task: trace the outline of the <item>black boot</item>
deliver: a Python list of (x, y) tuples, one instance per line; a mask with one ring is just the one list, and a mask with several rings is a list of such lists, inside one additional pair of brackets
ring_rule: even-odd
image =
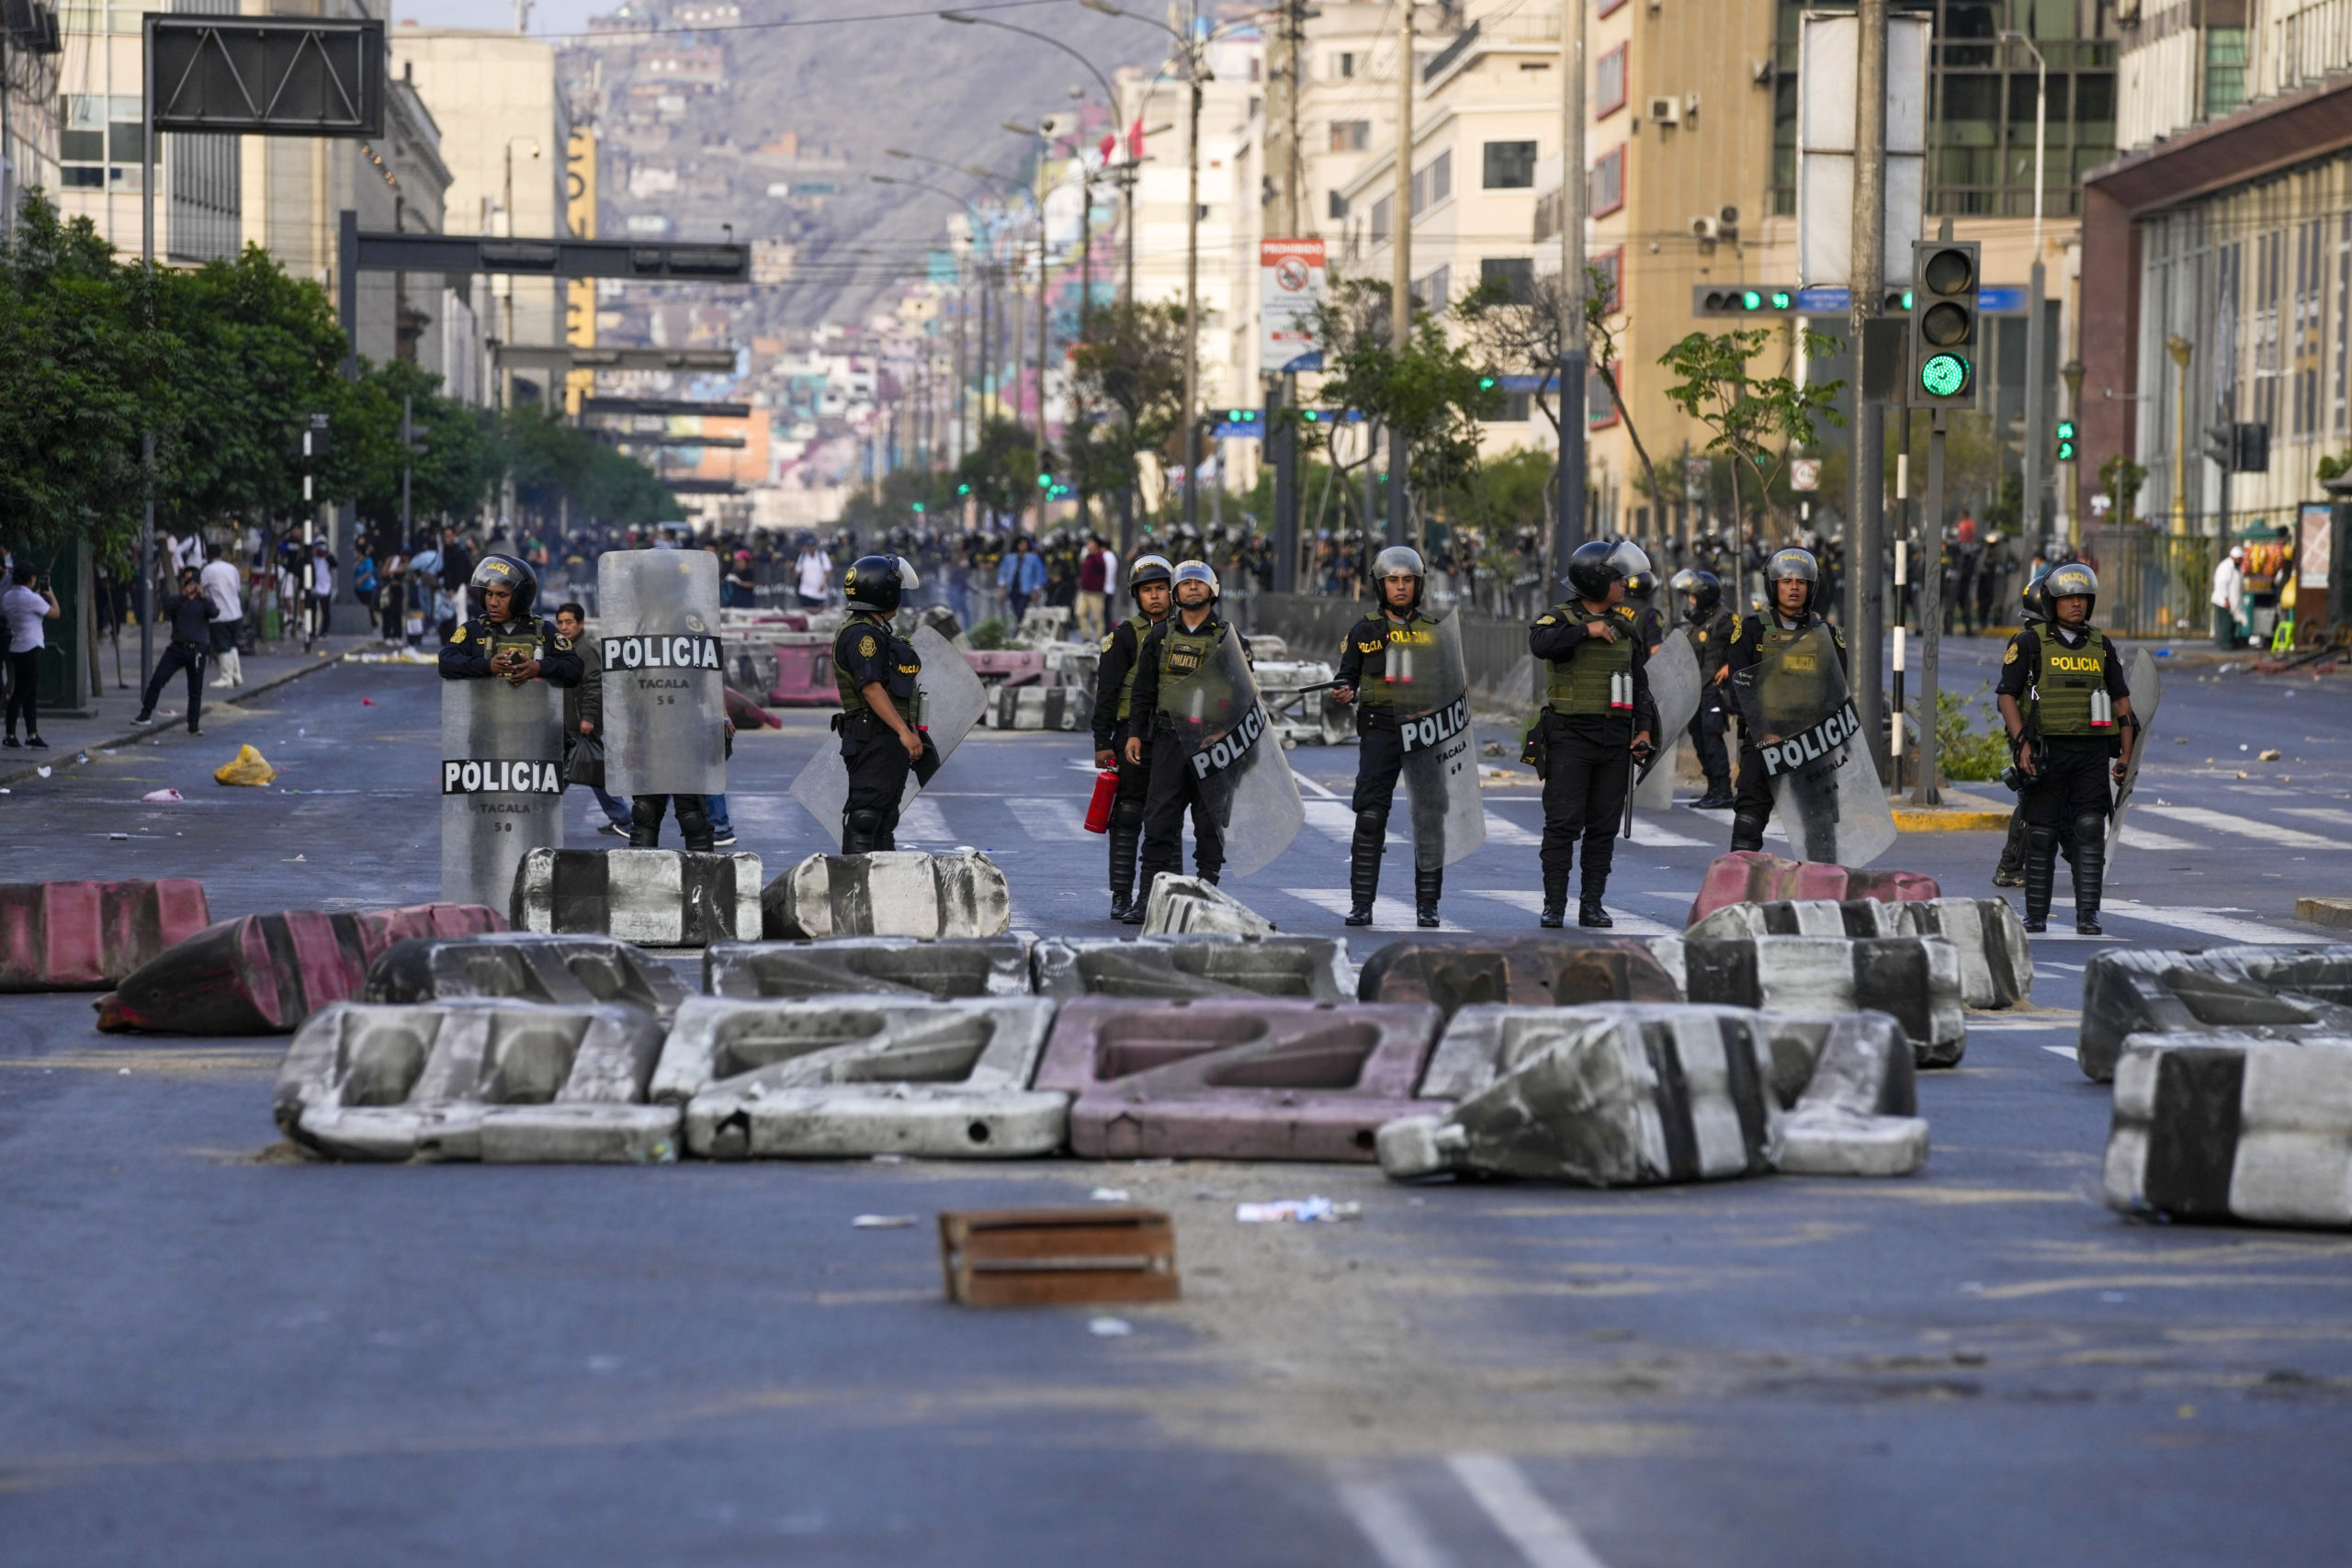
[(2084, 814), (2075, 818), (2072, 865), (2075, 904), (2075, 929), (2079, 935), (2093, 936), (2104, 934), (2098, 919), (2102, 901), (2106, 819), (2097, 814)]
[(1117, 801), (1114, 805), (1109, 829), (1109, 872), (1113, 919), (1124, 919), (1133, 903), (1137, 860), (1141, 838), (1143, 812), (1140, 802)]
[(2027, 829), (2020, 807), (2013, 811), (2004, 848), (1992, 880), (1995, 886), (2014, 887), (2024, 886), (2022, 873), (2026, 852)]
[(872, 853), (876, 847), (876, 839), (881, 829), (881, 814), (869, 810), (856, 810), (844, 813), (842, 852), (844, 855)]
[(1420, 929), (1435, 929), (1441, 925), (1439, 908), (1443, 878), (1442, 867), (1422, 868), (1417, 864), (1415, 869), (1416, 924)]
[(634, 849), (650, 849), (658, 847), (661, 822), (668, 797), (658, 795), (634, 795), (631, 802), (628, 846)]
[(1769, 818), (1769, 810), (1751, 809), (1735, 810), (1730, 848), (1733, 852), (1747, 851), (1758, 852), (1762, 851), (1764, 829)]
[(1367, 810), (1357, 813), (1351, 849), (1350, 874), (1351, 908), (1343, 923), (1351, 927), (1369, 927), (1373, 922), (1387, 819), (1385, 812)]
[(1547, 870), (1544, 880), (1543, 907), (1538, 924), (1544, 929), (1560, 929), (1564, 924), (1564, 912), (1566, 895), (1565, 871), (1556, 881)]
[(1613, 920), (1605, 910), (1600, 897), (1589, 895), (1580, 897), (1578, 920), (1580, 928), (1605, 929), (1613, 927)]
[(685, 850), (690, 852), (715, 853), (715, 830), (708, 815), (705, 797), (699, 795), (680, 794), (674, 796), (675, 810)]
[(2058, 840), (2055, 828), (2030, 826), (2023, 871), (2025, 896), (2024, 930), (2036, 934), (2044, 931), (2052, 897)]
[(1120, 917), (1122, 923), (1139, 926), (1145, 922), (1150, 897), (1161, 871), (1148, 866), (1141, 869), (1139, 884), (1126, 913)]
[(1728, 777), (1711, 777), (1706, 781), (1705, 793), (1694, 805), (1698, 809), (1719, 809), (1730, 807), (1736, 803)]

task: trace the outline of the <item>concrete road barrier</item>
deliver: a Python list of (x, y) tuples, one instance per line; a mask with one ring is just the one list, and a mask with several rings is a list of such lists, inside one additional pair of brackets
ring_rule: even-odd
[(2115, 1065), (2113, 1117), (2104, 1168), (2105, 1199), (2120, 1212), (2192, 1220), (2233, 1220), (2273, 1225), (2352, 1227), (2352, 1035), (2312, 1036), (2295, 1043), (2218, 1031), (2199, 1035), (2130, 1036)]
[(0, 884), (0, 992), (104, 989), (211, 923), (202, 884), (190, 880)]
[[(1751, 1012), (1723, 1009), (1616, 1006), (1575, 1010), (1466, 1009), (1449, 1028), (1449, 1043), (1466, 1043), (1488, 1029), (1496, 1034), (1489, 1055), (1461, 1048), (1422, 1085), (1425, 1098), (1456, 1086), (1474, 1089), (1444, 1114), (1409, 1114), (1378, 1130), (1378, 1159), (1385, 1174), (1401, 1180), (1452, 1171), (1526, 1177), (1605, 1187), (1722, 1179), (1766, 1174), (1780, 1155), (1781, 1111), (1770, 1041)], [(1491, 1075), (1481, 1086), (1464, 1061), (1482, 1062)]]
[(943, 1002), (880, 998), (837, 997), (802, 1000), (696, 998), (681, 1010), (651, 1087), (656, 1099), (684, 1103), (685, 1141), (692, 1153), (710, 1158), (909, 1156), (1006, 1158), (1053, 1153), (1066, 1141), (1069, 1095), (1030, 1089), (1056, 1010), (1049, 1000), (1007, 998)]
[(1736, 903), (1768, 903), (1784, 900), (1824, 900), (1837, 902), (1862, 898), (1899, 901), (1936, 898), (1941, 892), (1934, 878), (1917, 873), (1784, 860), (1760, 852), (1732, 852), (1711, 861), (1685, 922), (1691, 927), (1719, 908)]
[(1378, 1127), (1412, 1109), (1411, 1095), (1442, 1021), (1437, 1009), (1427, 1004), (1333, 1005), (1263, 998), (1144, 1002), (1094, 997), (1064, 1004), (1035, 1081), (1037, 1089), (1070, 1091), (1069, 1146), (1080, 1156), (1370, 1161)]
[(510, 917), (516, 930), (547, 933), (606, 935), (650, 947), (700, 947), (718, 940), (752, 938), (761, 931), (761, 862), (752, 852), (704, 853), (656, 849), (566, 850), (535, 849), (517, 871)]
[(949, 855), (888, 851), (858, 855), (812, 854), (769, 884), (761, 896), (763, 935), (774, 941), (849, 936), (885, 936), (968, 939), (1001, 936), (1011, 928), (1010, 893), (1002, 872), (986, 853), (965, 850)]
[(774, 674), (768, 685), (765, 705), (773, 707), (836, 707), (840, 705), (839, 685), (835, 675), (831, 636), (809, 635), (805, 637), (777, 637), (772, 642)]
[(1876, 1008), (1895, 1017), (1910, 1039), (1917, 1066), (1936, 1067), (1955, 1066), (1964, 1054), (1966, 1037), (1958, 950), (1951, 941), (1938, 936), (1865, 938), (1770, 935), (1720, 940), (1666, 937), (1648, 939), (1651, 951), (1680, 986), (1687, 999), (1776, 1011), (1841, 1013)]
[(1032, 979), (1037, 994), (1067, 998), (1094, 995), (1136, 999), (1204, 999), (1257, 996), (1334, 1002), (1353, 998), (1358, 987), (1342, 942), (1335, 939), (1275, 936), (1262, 939), (1194, 934), (1138, 940), (1049, 938), (1037, 942), (1032, 954)]
[(505, 931), (454, 940), (416, 939), (394, 943), (372, 963), (365, 978), (361, 999), (372, 1003), (413, 1004), (464, 998), (493, 998), (571, 1007), (616, 1004), (667, 1021), (690, 993), (668, 966), (648, 959), (634, 944), (607, 937)]
[(1462, 1008), (1487, 1002), (1563, 1007), (1609, 1001), (1670, 1002), (1681, 1000), (1679, 986), (1640, 938), (1575, 935), (1496, 939), (1412, 938), (1388, 943), (1372, 954), (1360, 972), (1356, 995), (1363, 1001), (1430, 1001), (1451, 1016)]
[(1196, 933), (1261, 937), (1274, 933), (1276, 925), (1214, 885), (1196, 877), (1163, 874), (1152, 882), (1142, 931), (1148, 936)]
[(1029, 944), (1019, 938), (925, 940), (901, 937), (837, 937), (808, 942), (717, 943), (705, 951), (703, 988), (707, 995), (738, 998), (796, 998), (848, 994), (946, 999), (1032, 995)]
[(1922, 900), (1790, 900), (1727, 905), (1713, 910), (1685, 932), (1686, 939), (1719, 939), (1772, 934), (1864, 938), (1912, 935), (1940, 935), (1952, 942), (1959, 955), (1962, 1006), (2001, 1010), (2030, 998), (2032, 957), (2021, 918), (2007, 900), (1939, 897)]
[(2104, 1082), (2112, 1078), (2126, 1038), (2136, 1033), (2197, 1035), (2223, 1030), (2256, 1038), (2290, 1040), (2309, 1035), (2352, 1035), (2352, 944), (2298, 946), (2247, 945), (2210, 948), (2199, 952), (2101, 949), (2086, 964), (2076, 1058), (2086, 1077)]
[(503, 929), (499, 912), (480, 906), (435, 904), (369, 912), (291, 911), (251, 916), (214, 924), (141, 965), (98, 1002), (98, 1029), (210, 1035), (261, 1034), (293, 1032), (313, 1010), (359, 996), (373, 961), (398, 942), (424, 938), (459, 938)]
[(1042, 649), (964, 649), (963, 656), (984, 685), (993, 689), (1025, 687), (1042, 682), (1046, 672), (1046, 654)]
[(571, 1007), (473, 999), (408, 1005), (336, 1002), (312, 1015), (297, 1033), (280, 1069), (275, 1094), (275, 1118), (288, 1136), (330, 1157), (348, 1160), (642, 1163), (676, 1157), (677, 1107), (647, 1103), (646, 1092), (664, 1032), (648, 1013), (620, 1006)]
[(1091, 728), (1093, 712), (1092, 692), (1080, 687), (1029, 685), (999, 687), (989, 712), (991, 728), (1005, 730), (1075, 732)]

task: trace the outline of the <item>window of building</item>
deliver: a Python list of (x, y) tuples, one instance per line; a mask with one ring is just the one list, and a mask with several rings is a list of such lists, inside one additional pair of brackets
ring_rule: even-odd
[(1601, 288), (1608, 311), (1613, 314), (1623, 311), (1622, 289), (1623, 252), (1622, 247), (1617, 247), (1588, 256), (1588, 269), (1602, 274), (1606, 279)]
[(1487, 423), (1522, 423), (1530, 421), (1532, 411), (1531, 394), (1524, 391), (1506, 391), (1501, 394), (1499, 412), (1488, 416)]
[(1330, 122), (1329, 152), (1360, 152), (1368, 149), (1371, 128), (1370, 120), (1337, 120)]
[(1621, 144), (1604, 155), (1592, 165), (1589, 177), (1588, 211), (1592, 218), (1605, 217), (1622, 209), (1624, 203), (1623, 184), (1625, 148)]
[(1353, 78), (1357, 73), (1360, 56), (1354, 52), (1341, 51), (1332, 55), (1332, 74), (1338, 78)]
[(1596, 16), (1605, 17), (1611, 15), (1625, 4), (1627, 0), (1596, 0)]
[(1532, 188), (1537, 157), (1537, 144), (1534, 141), (1487, 141), (1483, 147), (1484, 187), (1487, 189), (1513, 189)]
[(1371, 242), (1376, 244), (1387, 241), (1393, 232), (1393, 197), (1384, 195), (1374, 200), (1371, 214)]
[(141, 100), (136, 96), (74, 94), (64, 96), (60, 135), (61, 185), (65, 188), (139, 190), (141, 178)]
[(1627, 100), (1628, 62), (1629, 44), (1622, 44), (1600, 57), (1595, 63), (1593, 90), (1594, 119), (1602, 118), (1623, 108)]
[(2227, 116), (2245, 102), (2248, 56), (2245, 28), (2213, 27), (2205, 29), (2205, 118)]
[(1347, 218), (1349, 214), (1349, 203), (1343, 194), (1337, 190), (1329, 190), (1327, 214), (1329, 219), (1336, 220)]
[(1618, 424), (1622, 416), (1611, 390), (1611, 372), (1594, 365), (1587, 369), (1586, 416), (1588, 428), (1602, 428)]
[(1451, 197), (1451, 154), (1449, 151), (1441, 153), (1412, 176), (1410, 191), (1412, 214), (1416, 218), (1430, 208)]
[(1533, 263), (1531, 258), (1484, 258), (1480, 264), (1480, 287), (1491, 295), (1512, 303), (1524, 304), (1532, 299)]
[(1450, 266), (1440, 266), (1419, 279), (1413, 281), (1409, 287), (1413, 298), (1432, 313), (1442, 311), (1450, 301)]

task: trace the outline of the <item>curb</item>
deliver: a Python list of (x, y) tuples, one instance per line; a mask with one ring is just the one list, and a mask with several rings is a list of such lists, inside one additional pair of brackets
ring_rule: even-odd
[(1898, 808), (1893, 811), (1895, 826), (1900, 832), (2007, 831), (2011, 817), (2009, 811), (1966, 809)]
[[(210, 706), (242, 705), (246, 700), (277, 689), (320, 671), (341, 664), (341, 653), (314, 655), (311, 660), (230, 697), (211, 702)], [(154, 737), (162, 725), (131, 729), (119, 736), (85, 742), (72, 748), (78, 753), (134, 744), (139, 740)], [(56, 766), (56, 761), (63, 757), (62, 748), (52, 752), (52, 761), (47, 764), (34, 762), (14, 772), (0, 775), (0, 786), (12, 786), (21, 781), (37, 778), (41, 765)]]
[(2296, 900), (2295, 918), (2323, 926), (2339, 929), (2352, 929), (2352, 898), (2334, 897), (2302, 897)]

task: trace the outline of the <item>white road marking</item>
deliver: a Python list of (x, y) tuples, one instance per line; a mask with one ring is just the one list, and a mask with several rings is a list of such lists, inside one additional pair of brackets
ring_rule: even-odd
[(1084, 825), (1084, 811), (1080, 802), (1072, 797), (1017, 797), (1005, 801), (1032, 839), (1051, 841), (1070, 841), (1102, 837), (1087, 833)]
[(2248, 839), (2257, 840), (2271, 845), (2310, 849), (2339, 850), (2352, 847), (2343, 841), (2268, 822), (2246, 818), (2229, 813), (2202, 807), (2147, 805), (2137, 809), (2179, 821)]
[(1501, 1455), (1458, 1454), (1450, 1457), (1447, 1464), (1460, 1483), (1532, 1568), (1606, 1568), (1602, 1561), (1591, 1551), (1573, 1524), (1551, 1506), (1510, 1460)]
[(1649, 847), (1707, 847), (1709, 841), (1672, 831), (1646, 819), (1637, 811), (1634, 818), (1632, 842)]
[(954, 842), (938, 802), (919, 795), (915, 801), (903, 809), (893, 837), (901, 848), (912, 848), (919, 844), (944, 846)]
[(2026, 1032), (2053, 1030), (2072, 1030), (2079, 1027), (2079, 1018), (2072, 1016), (2054, 1018), (2014, 1018), (1988, 1017), (1971, 1011), (1966, 1018), (1966, 1027), (1970, 1034), (1984, 1032)]
[[(2295, 944), (2313, 942), (2312, 937), (2246, 920), (2233, 919), (2217, 911), (2171, 907), (2150, 907), (2133, 900), (2106, 901), (2101, 911), (2103, 916), (2129, 918), (2243, 943)], [(2053, 907), (2073, 908), (2072, 899), (2053, 901)]]
[(1451, 1568), (1453, 1561), (1430, 1537), (1419, 1516), (1404, 1499), (1386, 1486), (1364, 1483), (1339, 1483), (1335, 1488), (1340, 1503), (1371, 1546), (1385, 1568)]
[[(1618, 908), (1603, 904), (1615, 923), (1612, 931), (1618, 934), (1642, 936), (1681, 935), (1681, 929), (1658, 922)], [(1541, 914), (1544, 897), (1540, 891), (1521, 889), (1468, 889), (1470, 895), (1497, 901), (1531, 914)]]
[(1521, 847), (1540, 846), (1542, 840), (1541, 830), (1531, 830), (1492, 808), (1485, 812), (1487, 843)]
[(2069, 1060), (2078, 1062), (2078, 1049), (2074, 1046), (2044, 1045), (2042, 1049)]
[(2352, 827), (2352, 812), (2342, 808), (2322, 807), (2287, 807), (2281, 809), (2286, 814), (2342, 827)]
[[(1351, 844), (1354, 830), (1355, 814), (1346, 801), (1334, 798), (1303, 799), (1306, 825), (1342, 844)], [(1408, 841), (1391, 826), (1385, 841), (1389, 845), (1401, 845)], [(1391, 822), (1395, 822), (1395, 814), (1392, 810)]]
[(1334, 791), (1303, 773), (1294, 770), (1292, 774), (1302, 790), (1322, 800), (1332, 800), (1340, 798)]
[(2125, 847), (2152, 852), (2177, 852), (2199, 850), (2201, 845), (2134, 825), (2126, 827), (2121, 830), (2120, 842)]
[[(1632, 842), (1647, 847), (1706, 847), (1710, 841), (1688, 836), (1660, 826), (1637, 811)], [(1528, 829), (1490, 808), (1486, 813), (1488, 842), (1522, 847), (1541, 845), (1542, 838), (1541, 828)]]
[[(1374, 898), (1374, 924), (1368, 931), (1385, 932), (1417, 930), (1415, 907), (1405, 899), (1384, 895)], [(1281, 891), (1320, 908), (1336, 917), (1344, 917), (1351, 908), (1351, 897), (1347, 891), (1329, 888), (1284, 887)], [(1460, 932), (1467, 929), (1447, 920), (1435, 930)]]

